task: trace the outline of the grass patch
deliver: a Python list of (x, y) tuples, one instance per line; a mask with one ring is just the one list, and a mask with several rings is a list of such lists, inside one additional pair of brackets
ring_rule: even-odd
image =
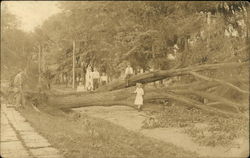
[(242, 137), (247, 138), (248, 132), (248, 120), (243, 120), (231, 118), (226, 118), (228, 119), (218, 117), (214, 117), (207, 121), (208, 122), (208, 126), (204, 128), (198, 128), (194, 126), (188, 127), (185, 131), (191, 136), (195, 139), (195, 141), (202, 145), (210, 146), (214, 146), (218, 145), (225, 146), (231, 145), (234, 140)]
[(231, 118), (227, 118), (221, 117), (217, 115), (213, 115), (205, 113), (201, 110), (194, 108), (189, 108), (181, 106), (165, 106), (163, 110), (153, 113), (154, 119), (144, 121), (144, 128), (170, 127), (185, 128), (185, 133), (189, 134), (193, 138), (195, 142), (199, 143), (200, 145), (211, 146), (223, 145), (223, 146), (227, 145), (231, 145), (231, 144), (235, 139), (243, 137), (247, 138), (249, 129), (249, 120), (247, 119)]
[(28, 106), (24, 109), (20, 109), (20, 111), (36, 130), (40, 132), (40, 134), (46, 137), (52, 145), (59, 149), (65, 156), (67, 158), (107, 158), (154, 158), (165, 157), (163, 158), (172, 157), (197, 157), (197, 155), (193, 153), (184, 151), (184, 150), (173, 145), (150, 138), (141, 135), (127, 130), (124, 128), (103, 120), (89, 117), (89, 116), (72, 113), (65, 113), (59, 110), (51, 108), (42, 109), (42, 114), (35, 111), (30, 107)]

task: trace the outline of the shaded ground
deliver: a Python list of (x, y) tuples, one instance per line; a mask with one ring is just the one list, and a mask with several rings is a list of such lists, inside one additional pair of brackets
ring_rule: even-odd
[(0, 145), (1, 145), (0, 155), (4, 157), (5, 158), (34, 158), (32, 157), (41, 158), (63, 158), (63, 157), (58, 151), (58, 150), (51, 146), (51, 144), (43, 137), (36, 131), (30, 125), (25, 119), (25, 118), (21, 116), (19, 112), (17, 112), (13, 105), (8, 104), (1, 104), (1, 141)]
[[(192, 138), (184, 132), (185, 128), (164, 128), (144, 129), (142, 128), (144, 124), (143, 123), (145, 119), (148, 119), (149, 115), (144, 112), (138, 112), (132, 108), (124, 106), (113, 106), (111, 107), (93, 106), (91, 107), (87, 107), (74, 109), (74, 111), (89, 115), (94, 117), (103, 119), (118, 125), (126, 128), (126, 129), (138, 132), (146, 136), (160, 140), (165, 142), (170, 143), (182, 148), (187, 151), (195, 152), (201, 156), (222, 157), (232, 157), (247, 156), (248, 146), (248, 141), (243, 139), (239, 139), (234, 141), (233, 146), (218, 146), (212, 147), (202, 146), (194, 142)], [(204, 123), (196, 123), (195, 125), (199, 128), (205, 127), (208, 125)]]
[[(188, 157), (207, 156), (216, 157), (220, 156), (224, 157), (241, 155), (245, 150), (242, 148), (248, 149), (248, 140), (247, 143), (239, 139), (233, 146), (221, 147), (223, 146), (209, 147), (201, 146), (194, 142), (191, 137), (184, 132), (185, 128), (175, 128), (177, 127), (167, 128), (143, 129), (142, 128), (146, 120), (151, 114), (143, 112), (138, 113), (135, 109), (129, 107), (123, 106), (101, 107), (103, 106), (86, 107), (81, 110), (77, 109), (77, 111), (81, 111), (81, 114), (73, 113), (69, 111), (65, 113), (57, 109), (53, 109), (53, 105), (47, 106), (39, 106), (40, 112), (37, 111), (27, 105), (26, 105), (25, 109), (20, 109), (20, 111), (36, 130), (46, 137), (52, 145), (58, 148), (65, 157), (96, 157), (100, 158), (105, 157), (148, 157), (152, 158), (157, 157)], [(150, 106), (146, 107), (146, 111), (159, 111), (163, 110), (161, 105), (157, 105), (158, 108)], [(197, 123), (194, 125), (198, 127), (207, 126), (204, 123)], [(178, 112), (175, 117), (180, 115)], [(191, 153), (196, 152), (197, 154)]]
[(173, 157), (197, 157), (197, 155), (191, 152), (188, 152), (171, 144), (156, 140), (128, 130), (123, 127), (118, 126), (102, 119), (94, 118), (84, 115), (80, 115), (73, 113), (67, 113), (46, 107), (47, 108), (40, 108), (41, 112), (37, 112), (32, 108), (28, 106), (24, 109), (20, 109), (20, 111), (36, 130), (38, 130), (41, 134), (47, 138), (52, 145), (59, 149), (62, 154), (67, 158), (75, 157), (74, 158), (90, 157), (93, 158), (119, 157), (126, 158), (144, 158)]

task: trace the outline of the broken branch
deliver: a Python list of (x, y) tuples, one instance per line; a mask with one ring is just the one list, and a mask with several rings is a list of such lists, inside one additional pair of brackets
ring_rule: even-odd
[(221, 84), (224, 85), (228, 86), (238, 91), (239, 92), (247, 94), (249, 94), (249, 92), (241, 89), (238, 87), (228, 82), (221, 80), (213, 78), (210, 78), (206, 76), (198, 74), (199, 73), (194, 72), (190, 72), (190, 74), (196, 77), (209, 81), (213, 81)]

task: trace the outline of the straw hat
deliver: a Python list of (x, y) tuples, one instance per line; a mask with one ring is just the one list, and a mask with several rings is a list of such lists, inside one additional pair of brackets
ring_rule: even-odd
[(143, 84), (141, 83), (136, 83), (136, 86), (141, 86)]

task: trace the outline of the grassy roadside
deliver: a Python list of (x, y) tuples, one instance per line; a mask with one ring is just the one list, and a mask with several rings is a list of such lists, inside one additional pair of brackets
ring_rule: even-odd
[(142, 135), (132, 132), (106, 121), (72, 113), (66, 114), (64, 112), (50, 108), (42, 109), (42, 113), (39, 113), (29, 106), (24, 109), (20, 109), (20, 111), (25, 118), (30, 122), (33, 127), (49, 140), (49, 142), (57, 148), (64, 154), (66, 158), (105, 158), (107, 157), (112, 158), (157, 158), (162, 157), (166, 158), (179, 157), (197, 157), (197, 155), (193, 153), (187, 152), (173, 145), (142, 136)]
[[(149, 125), (146, 121), (143, 128), (160, 128), (158, 127), (169, 128), (173, 127), (178, 128), (183, 128), (186, 133), (191, 136), (194, 141), (200, 145), (205, 146), (213, 146), (211, 147), (220, 146), (229, 146), (233, 144), (235, 140), (243, 138), (248, 140), (249, 130), (249, 122), (248, 118), (233, 118), (229, 117), (227, 118), (216, 115), (207, 114), (207, 113), (201, 110), (193, 108), (189, 108), (182, 106), (165, 106), (163, 110), (162, 108), (154, 112), (155, 120)], [(151, 107), (156, 107), (160, 104), (152, 104)]]

